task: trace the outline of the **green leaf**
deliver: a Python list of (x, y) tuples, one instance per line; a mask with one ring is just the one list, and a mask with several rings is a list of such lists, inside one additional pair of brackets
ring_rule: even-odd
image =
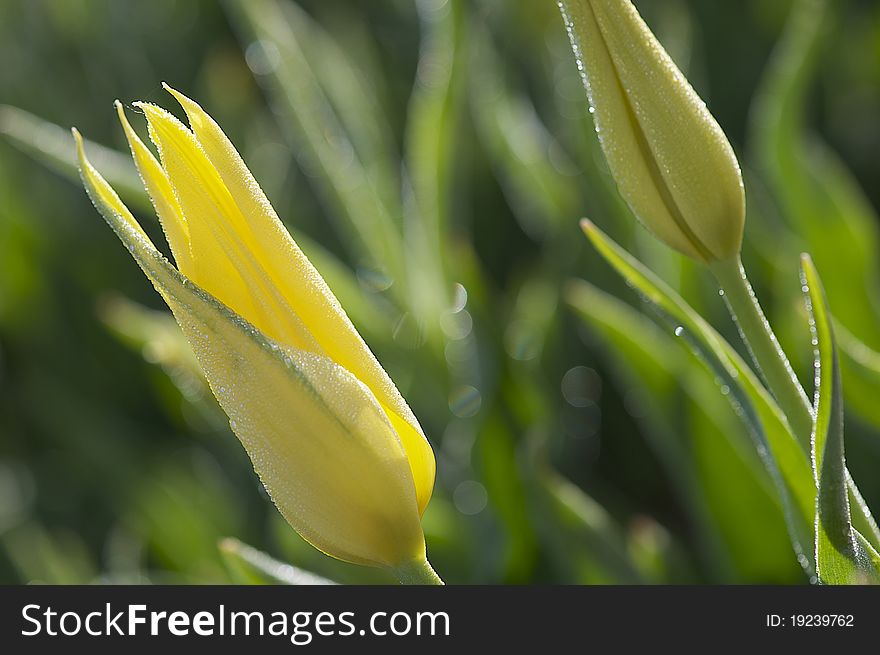
[(793, 562), (780, 501), (735, 412), (714, 387), (712, 374), (695, 355), (679, 347), (671, 331), (659, 329), (650, 318), (617, 298), (581, 280), (573, 280), (566, 289), (566, 298), (606, 347), (621, 395), (643, 392), (645, 414), (640, 424), (677, 491), (681, 504), (689, 511), (690, 521), (709, 570), (717, 572), (713, 581), (798, 581), (800, 570)]
[(241, 584), (273, 584), (296, 585), (334, 585), (337, 583), (289, 564), (278, 561), (267, 554), (234, 538), (226, 538), (219, 543), (218, 548), (233, 579)]
[(813, 552), (812, 525), (814, 516), (815, 488), (808, 460), (778, 406), (737, 352), (678, 295), (589, 221), (583, 221), (584, 231), (598, 251), (651, 306), (656, 309), (662, 319), (700, 356), (716, 375), (723, 391), (734, 404), (755, 440), (755, 445), (774, 481), (783, 503), (790, 539), (801, 564), (808, 572), (813, 573), (812, 556)]
[(851, 584), (861, 582), (880, 582), (880, 570), (877, 566), (878, 554), (852, 526), (847, 488), (848, 476), (845, 465), (842, 386), (838, 356), (825, 292), (813, 262), (808, 255), (801, 255), (802, 275), (815, 350), (815, 421), (811, 444), (813, 468), (818, 490), (815, 521), (816, 539), (816, 570), (820, 581), (827, 584)]

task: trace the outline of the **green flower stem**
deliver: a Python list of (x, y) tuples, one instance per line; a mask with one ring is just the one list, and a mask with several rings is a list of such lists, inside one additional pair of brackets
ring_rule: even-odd
[(420, 559), (415, 559), (392, 569), (392, 571), (402, 585), (443, 585), (445, 584), (432, 567), (425, 556)]
[[(811, 452), (811, 440), (813, 425), (813, 412), (811, 403), (805, 393), (760, 306), (746, 275), (739, 256), (730, 259), (715, 261), (709, 267), (724, 293), (724, 298), (755, 363), (774, 397), (788, 420), (791, 428), (809, 456)], [(870, 539), (873, 544), (880, 544), (880, 529), (872, 516), (848, 470), (846, 475), (851, 504), (855, 509), (852, 515), (853, 526)]]
[(813, 420), (811, 403), (789, 362), (760, 306), (742, 265), (739, 254), (731, 258), (713, 262), (709, 266), (723, 292), (723, 297), (755, 364), (775, 399), (786, 416), (793, 431), (805, 449), (809, 452)]

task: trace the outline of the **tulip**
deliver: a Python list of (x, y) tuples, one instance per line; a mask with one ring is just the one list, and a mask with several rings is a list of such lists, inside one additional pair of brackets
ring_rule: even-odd
[(667, 245), (706, 265), (716, 279), (728, 307), (760, 373), (798, 435), (808, 443), (812, 422), (810, 403), (759, 304), (740, 259), (745, 213), (745, 197), (740, 169), (734, 153), (720, 126), (637, 12), (630, 0), (559, 0), (560, 7), (587, 93), (602, 148), (622, 196), (639, 219)]
[(666, 244), (684, 254), (706, 264), (738, 256), (741, 244), (745, 213), (745, 200), (740, 168), (727, 138), (704, 104), (628, 0), (560, 0), (560, 5), (574, 52), (585, 85), (600, 142), (621, 195), (641, 222)]
[(154, 104), (134, 103), (146, 115), (150, 137), (161, 155), (158, 161), (128, 123), (120, 102), (115, 104), (136, 165), (158, 215), (176, 265), (161, 254), (113, 190), (87, 160), (75, 128), (81, 176), (89, 197), (169, 306), (198, 359), (209, 384), (280, 513), (307, 541), (328, 555), (350, 562), (392, 568), (402, 580), (440, 581), (427, 563), (421, 518), (433, 490), (435, 463), (432, 449), (410, 408), (353, 326), (326, 283), (294, 242), (231, 142), (216, 123), (196, 102), (166, 86), (185, 110), (190, 127)]

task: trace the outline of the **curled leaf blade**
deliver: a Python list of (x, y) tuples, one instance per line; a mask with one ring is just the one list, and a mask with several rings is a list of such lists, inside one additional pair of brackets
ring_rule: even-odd
[(811, 319), (815, 359), (815, 420), (811, 443), (813, 472), (817, 487), (817, 495), (815, 521), (816, 544), (815, 548), (816, 570), (820, 581), (829, 584), (850, 584), (869, 581), (880, 582), (880, 571), (877, 567), (877, 553), (864, 537), (853, 528), (850, 510), (843, 429), (843, 397), (839, 359), (832, 326), (832, 321), (824, 289), (815, 266), (808, 255), (802, 255), (801, 264), (806, 303)]
[(782, 501), (791, 540), (799, 561), (806, 571), (813, 573), (813, 556), (812, 529), (815, 501), (815, 487), (807, 458), (780, 409), (754, 373), (730, 345), (676, 293), (589, 221), (584, 220), (582, 227), (595, 248), (618, 273), (656, 310), (663, 321), (681, 334), (683, 340), (702, 358), (728, 390), (728, 396), (749, 429), (759, 453), (776, 485)]

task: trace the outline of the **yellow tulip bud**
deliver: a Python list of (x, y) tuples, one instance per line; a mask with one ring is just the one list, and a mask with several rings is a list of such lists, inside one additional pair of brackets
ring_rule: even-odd
[(172, 265), (156, 248), (110, 186), (88, 162), (76, 130), (81, 175), (89, 196), (168, 304), (193, 349), (213, 391), (275, 504), (289, 523), (309, 542), (329, 555), (351, 562), (409, 570), (426, 560), (421, 518), (433, 490), (435, 462), (431, 447), (406, 402), (355, 329), (327, 285), (290, 236), (240, 156), (218, 125), (192, 100), (169, 88), (188, 116), (190, 129), (160, 107), (139, 102), (162, 161), (156, 159), (130, 126), (119, 102), (116, 106), (136, 164), (158, 214), (177, 266)]
[(740, 250), (745, 213), (745, 199), (740, 169), (731, 146), (717, 122), (653, 34), (629, 0), (559, 0), (562, 12), (586, 89), (599, 139), (621, 194), (640, 221), (669, 246), (703, 263), (734, 257)]

